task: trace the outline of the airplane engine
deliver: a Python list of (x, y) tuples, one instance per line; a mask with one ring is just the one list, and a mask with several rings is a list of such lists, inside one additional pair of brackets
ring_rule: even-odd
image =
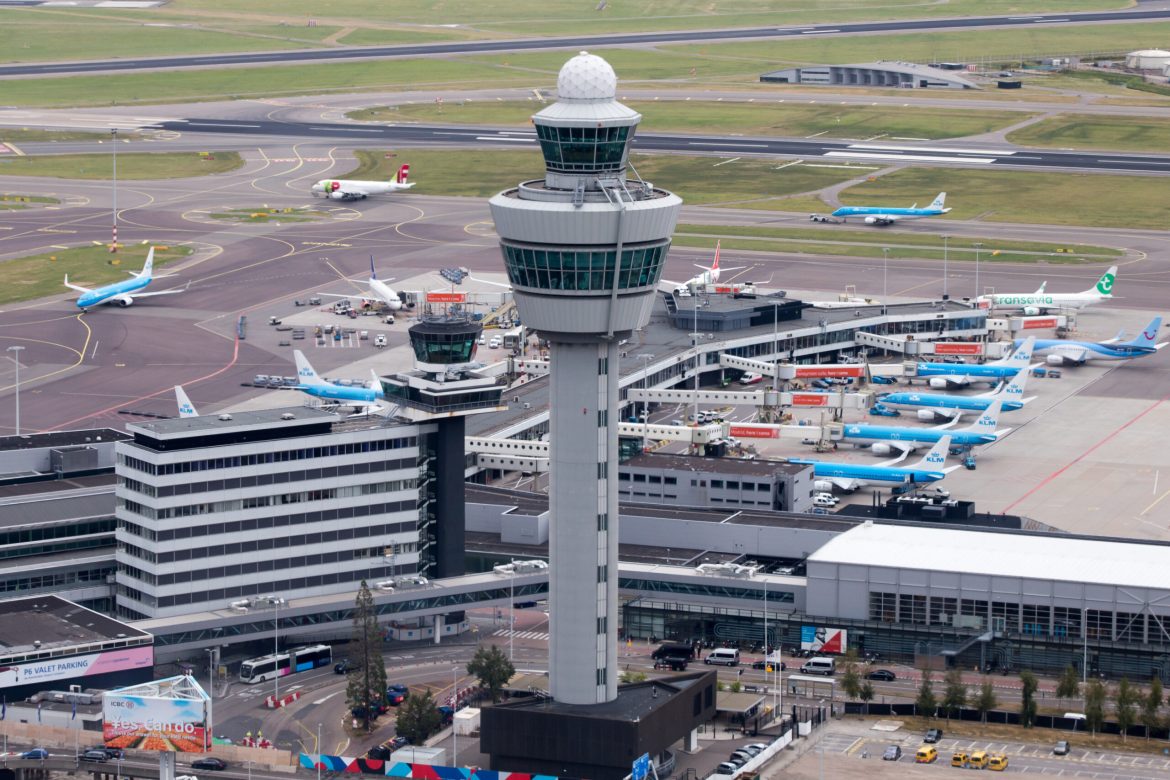
[(814, 491), (819, 492), (832, 492), (833, 486), (833, 482), (822, 480), (814, 480)]
[(946, 389), (949, 385), (946, 379), (938, 377), (935, 377), (928, 380), (929, 387), (933, 389)]
[(1050, 366), (1063, 366), (1065, 363), (1063, 356), (1056, 354), (1051, 354), (1046, 357), (1046, 363)]
[(893, 449), (890, 445), (882, 443), (876, 443), (871, 446), (871, 452), (877, 456), (888, 456), (892, 453)]
[(121, 296), (117, 298), (117, 303), (120, 307), (125, 308), (130, 306), (133, 302), (133, 298), (129, 296)]
[(932, 422), (936, 420), (936, 414), (934, 411), (926, 409), (919, 409), (917, 412), (917, 419), (928, 422)]
[(864, 218), (864, 223), (870, 225), (877, 224), (880, 222), (876, 217), (870, 216)]
[(337, 190), (329, 193), (329, 198), (339, 200), (344, 200), (346, 196), (344, 192)]
[(1041, 314), (1041, 311), (1038, 307), (1031, 306), (1027, 307), (1024, 307), (1023, 312), (1024, 316), (1037, 316)]

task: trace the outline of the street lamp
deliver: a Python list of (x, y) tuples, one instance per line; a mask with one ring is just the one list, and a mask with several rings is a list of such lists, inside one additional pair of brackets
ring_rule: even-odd
[(514, 590), (515, 560), (513, 559), (511, 565), (509, 576), (510, 588), (509, 615), (509, 629), (508, 633), (509, 645), (509, 661), (513, 660), (515, 626), (514, 615), (514, 603), (515, 605)]
[[(643, 369), (642, 388), (644, 391), (648, 390), (648, 363), (656, 357), (652, 354), (638, 354), (637, 359), (643, 362)], [(642, 449), (643, 453), (646, 451), (648, 439), (648, 401), (645, 397), (643, 400), (643, 434)]]
[(772, 340), (774, 373), (773, 380), (773, 391), (778, 393), (778, 367), (780, 359), (778, 344), (778, 324), (779, 302), (773, 299), (773, 307), (774, 311)]
[(20, 419), (20, 377), (19, 372), (20, 368), (19, 353), (26, 347), (18, 345), (7, 347), (7, 351), (11, 353), (17, 353), (12, 357), (15, 367), (15, 435), (20, 436), (21, 432)]
[(882, 248), (884, 260), (883, 263), (883, 305), (886, 301), (887, 295), (888, 256), (889, 250), (887, 246)]
[(111, 128), (111, 140), (113, 148), (113, 197), (112, 220), (112, 242), (110, 252), (117, 253), (117, 216), (118, 212), (117, 205), (117, 128)]
[(944, 301), (949, 299), (948, 290), (947, 272), (948, 266), (948, 252), (949, 234), (943, 234), (944, 246), (944, 266), (943, 287), (943, 291), (942, 295)]
[(455, 723), (455, 715), (457, 714), (459, 702), (458, 693), (458, 676), (459, 668), (455, 666), (452, 670), (453, 676), (452, 703), (452, 726), (453, 750), (452, 765), (458, 768), (458, 756), (457, 727)]
[(975, 281), (975, 297), (977, 302), (980, 295), (979, 276), (979, 267), (981, 251), (984, 244), (981, 242), (976, 242), (972, 244), (976, 250)]
[(209, 697), (212, 701), (214, 698), (214, 673), (216, 648), (204, 648), (209, 657), (208, 665), (209, 677), (209, 684), (208, 689)]
[(322, 725), (319, 721), (317, 725), (317, 739), (315, 749), (316, 754), (317, 752), (317, 780), (320, 780), (321, 776), (321, 763), (322, 765), (320, 745)]

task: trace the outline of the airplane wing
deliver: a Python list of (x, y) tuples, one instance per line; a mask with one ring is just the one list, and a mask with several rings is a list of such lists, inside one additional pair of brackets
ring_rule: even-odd
[(76, 291), (84, 293), (91, 292), (92, 290), (91, 288), (87, 288), (79, 285), (71, 284), (68, 279), (67, 273), (64, 278), (64, 284), (66, 287)]
[(817, 481), (827, 481), (844, 491), (854, 491), (863, 484), (855, 478), (835, 477), (826, 477), (824, 478), (816, 478)]
[(146, 292), (138, 292), (132, 293), (132, 298), (138, 298), (152, 296), (163, 295), (186, 292), (189, 287), (189, 283), (182, 288), (174, 288), (169, 290)]
[[(939, 430), (947, 429), (953, 426), (961, 419), (962, 415), (957, 412), (957, 410), (950, 410), (956, 412), (953, 416), (951, 420), (938, 426), (934, 426), (934, 429)], [(937, 414), (941, 414), (943, 410), (932, 410)]]
[[(748, 267), (747, 266), (735, 267), (723, 267), (721, 266), (718, 270), (722, 272), (740, 270)], [(697, 264), (694, 264), (696, 268), (704, 271), (708, 271), (712, 270), (711, 268)]]
[(901, 450), (901, 455), (891, 460), (882, 462), (882, 463), (876, 465), (883, 467), (891, 467), (905, 460), (910, 453), (912, 449), (905, 446), (905, 443), (899, 442), (886, 442), (900, 450)]
[(1156, 350), (1160, 350), (1169, 344), (1170, 344), (1170, 342), (1161, 342), (1163, 343), (1156, 344), (1155, 347)]
[(332, 297), (341, 299), (356, 298), (376, 299), (380, 298), (371, 291), (368, 290), (364, 291), (345, 294), (316, 293), (316, 295), (323, 297)]

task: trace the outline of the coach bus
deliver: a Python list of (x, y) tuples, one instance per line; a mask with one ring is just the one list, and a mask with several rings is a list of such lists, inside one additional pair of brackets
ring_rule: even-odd
[(240, 670), (240, 681), (246, 683), (257, 683), (332, 664), (331, 646), (325, 645), (315, 645), (291, 650), (243, 661)]

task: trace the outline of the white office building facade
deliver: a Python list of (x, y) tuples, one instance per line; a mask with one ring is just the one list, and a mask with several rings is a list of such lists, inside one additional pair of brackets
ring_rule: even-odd
[(225, 608), (233, 602), (269, 595), (287, 599), (352, 591), (361, 580), (376, 582), (425, 570), (433, 534), (428, 522), (431, 484), (427, 447), (432, 426), (426, 424), (342, 423), (337, 415), (305, 407), (143, 423), (126, 426), (135, 439), (117, 444), (116, 533), (117, 545), (116, 601), (118, 614), (128, 618), (150, 618)]

